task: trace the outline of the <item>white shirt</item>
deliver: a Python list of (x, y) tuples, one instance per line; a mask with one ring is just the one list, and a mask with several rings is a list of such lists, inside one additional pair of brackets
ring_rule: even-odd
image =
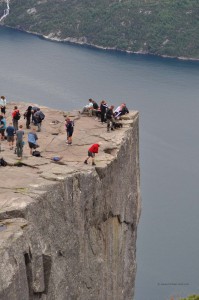
[(84, 107), (88, 108), (92, 108), (93, 107), (93, 103), (92, 102), (90, 103)]
[(4, 106), (3, 107), (5, 106), (6, 108), (6, 99), (4, 99), (0, 98), (0, 106)]

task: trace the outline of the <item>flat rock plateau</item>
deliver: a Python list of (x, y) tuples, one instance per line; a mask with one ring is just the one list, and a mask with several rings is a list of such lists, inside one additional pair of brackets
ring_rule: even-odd
[[(6, 167), (0, 167), (1, 174), (0, 185), (0, 300), (30, 300), (34, 299), (51, 300), (110, 300), (132, 300), (134, 293), (134, 285), (136, 270), (136, 243), (137, 227), (140, 214), (140, 182), (139, 159), (139, 115), (137, 111), (132, 111), (122, 119), (123, 127), (107, 133), (105, 126), (93, 117), (82, 115), (77, 111), (70, 112), (55, 110), (45, 107), (39, 106), (46, 116), (42, 124), (42, 130), (38, 133), (38, 142), (42, 157), (35, 157), (30, 155), (27, 139), (27, 135), (30, 130), (25, 128), (25, 121), (23, 115), (19, 121), (25, 132), (23, 158), (19, 161), (13, 150), (10, 150), (7, 141), (1, 142), (1, 156), (9, 163)], [(96, 166), (92, 166), (90, 161), (88, 165), (84, 164), (88, 149), (95, 142), (102, 142), (99, 152), (96, 156)], [(66, 144), (66, 133), (64, 125), (65, 116), (69, 116), (75, 123), (72, 146)], [(11, 119), (12, 108), (17, 104), (22, 116), (27, 107), (28, 103), (9, 103), (6, 111), (7, 127)], [(63, 158), (57, 163), (51, 159), (56, 155)]]

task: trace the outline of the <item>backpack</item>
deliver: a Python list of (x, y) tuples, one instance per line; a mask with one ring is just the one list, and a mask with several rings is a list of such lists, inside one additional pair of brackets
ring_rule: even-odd
[(20, 111), (17, 111), (14, 117), (15, 120), (19, 120), (21, 116), (19, 112)]
[(36, 150), (34, 151), (33, 151), (32, 155), (36, 157), (41, 157), (41, 155), (40, 151)]
[(3, 167), (7, 166), (7, 162), (2, 158), (4, 157), (0, 158), (0, 166), (4, 166)]
[(44, 120), (45, 116), (45, 114), (41, 111), (40, 110), (39, 115), (40, 120)]

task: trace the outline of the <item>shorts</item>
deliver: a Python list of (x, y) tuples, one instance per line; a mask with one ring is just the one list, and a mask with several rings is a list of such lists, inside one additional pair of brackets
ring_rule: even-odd
[(0, 133), (4, 138), (5, 134), (5, 129), (0, 129)]
[(73, 130), (69, 130), (68, 132), (67, 130), (67, 137), (72, 137), (73, 133)]
[(34, 144), (35, 143), (28, 142), (29, 146), (30, 149), (34, 149), (38, 148), (38, 145)]
[(7, 141), (10, 142), (14, 142), (14, 136), (7, 136)]
[(6, 107), (1, 107), (1, 113), (5, 114), (6, 111)]
[(94, 158), (95, 157), (95, 153), (88, 151), (88, 156)]

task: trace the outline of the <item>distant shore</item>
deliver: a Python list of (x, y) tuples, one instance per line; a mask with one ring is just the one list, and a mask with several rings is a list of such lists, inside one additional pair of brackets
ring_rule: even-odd
[(87, 43), (85, 40), (85, 38), (76, 38), (68, 37), (64, 39), (60, 39), (59, 37), (54, 36), (53, 32), (48, 35), (46, 35), (31, 31), (27, 31), (22, 29), (13, 27), (6, 25), (2, 25), (2, 26), (17, 30), (28, 33), (34, 35), (38, 36), (47, 40), (53, 41), (56, 42), (72, 44), (86, 46), (93, 48), (100, 49), (106, 51), (113, 51), (130, 54), (147, 55), (155, 56), (165, 58), (171, 59), (175, 59), (187, 61), (199, 61), (199, 58), (192, 58), (180, 56), (173, 56), (156, 54), (145, 51), (134, 51), (124, 50), (114, 47), (105, 47), (97, 45), (91, 43)]

